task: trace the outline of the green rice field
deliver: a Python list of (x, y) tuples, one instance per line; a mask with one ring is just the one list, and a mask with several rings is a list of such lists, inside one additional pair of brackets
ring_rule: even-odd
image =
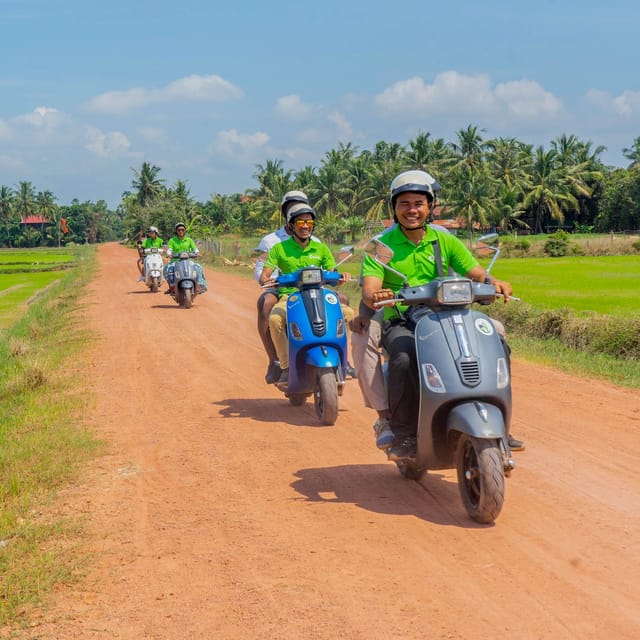
[(65, 274), (65, 270), (73, 265), (76, 259), (75, 253), (68, 249), (0, 249), (0, 330), (7, 327), (20, 318), (29, 302), (40, 292), (62, 278)]
[(567, 308), (579, 314), (593, 313), (629, 317), (640, 313), (640, 256), (626, 255), (620, 256), (507, 259), (499, 259), (491, 270), (496, 278), (509, 281), (513, 287), (514, 294), (533, 307), (544, 309)]

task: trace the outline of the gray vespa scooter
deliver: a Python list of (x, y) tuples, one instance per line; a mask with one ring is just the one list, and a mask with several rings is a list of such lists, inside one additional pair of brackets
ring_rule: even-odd
[[(507, 440), (512, 408), (510, 369), (508, 356), (491, 318), (471, 307), (472, 303), (489, 304), (495, 301), (496, 291), (494, 285), (474, 282), (458, 275), (443, 275), (422, 286), (409, 286), (405, 276), (387, 265), (394, 252), (378, 240), (373, 240), (368, 250), (375, 260), (402, 279), (406, 285), (396, 293), (395, 299), (382, 302), (378, 306), (401, 304), (409, 306), (408, 312), (415, 321), (415, 341), (420, 382), (420, 398), (416, 458), (396, 461), (399, 470), (406, 478), (418, 480), (427, 470), (456, 468), (460, 494), (466, 510), (473, 519), (481, 523), (492, 523), (502, 511), (505, 492), (505, 480), (515, 466)], [(478, 239), (487, 249), (497, 233)]]

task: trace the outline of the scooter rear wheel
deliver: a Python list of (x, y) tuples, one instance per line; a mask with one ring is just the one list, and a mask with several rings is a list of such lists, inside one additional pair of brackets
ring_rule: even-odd
[(314, 389), (314, 404), (318, 418), (326, 425), (334, 425), (337, 419), (339, 407), (339, 400), (336, 376), (332, 369), (319, 369), (316, 374)]
[(459, 440), (456, 452), (456, 462), (458, 481), (461, 498), (468, 513), (477, 522), (485, 524), (492, 523), (498, 516), (502, 509), (505, 491), (505, 481), (503, 463), (498, 441), (476, 438), (463, 433)]
[(289, 402), (292, 406), (301, 406), (305, 404), (307, 398), (307, 394), (292, 394), (288, 396)]
[(417, 467), (415, 463), (409, 460), (399, 460), (395, 462), (400, 473), (406, 478), (410, 480), (414, 480), (418, 481), (422, 478), (426, 470), (426, 469), (421, 467)]

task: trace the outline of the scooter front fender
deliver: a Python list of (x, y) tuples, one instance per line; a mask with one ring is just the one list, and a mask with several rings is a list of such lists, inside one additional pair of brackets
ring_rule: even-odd
[(488, 439), (497, 439), (504, 438), (506, 433), (504, 417), (499, 408), (494, 405), (480, 401), (470, 401), (455, 406), (450, 412), (447, 419), (447, 433), (454, 431), (467, 434), (472, 437)]
[(320, 368), (336, 368), (341, 366), (341, 360), (339, 351), (335, 348), (324, 345), (309, 347), (305, 354), (305, 364)]

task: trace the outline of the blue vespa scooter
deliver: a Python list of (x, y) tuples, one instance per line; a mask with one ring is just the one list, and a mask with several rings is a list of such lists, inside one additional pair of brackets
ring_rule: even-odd
[[(338, 296), (329, 286), (337, 286), (342, 276), (336, 271), (327, 271), (317, 267), (305, 267), (295, 272), (276, 276), (278, 287), (296, 287), (297, 291), (290, 294), (287, 301), (287, 328), (289, 343), (289, 375), (287, 384), (277, 386), (295, 407), (303, 405), (308, 397), (313, 395), (316, 414), (324, 425), (334, 425), (338, 417), (339, 399), (344, 389), (347, 364), (347, 328)], [(350, 248), (344, 248), (341, 253), (340, 264), (352, 255)]]

